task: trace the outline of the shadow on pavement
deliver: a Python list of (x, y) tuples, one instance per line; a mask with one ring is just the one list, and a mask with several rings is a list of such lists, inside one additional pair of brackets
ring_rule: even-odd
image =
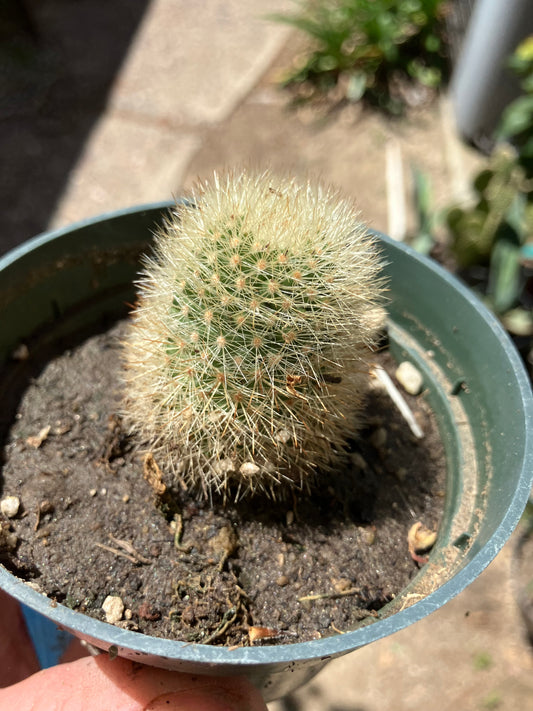
[(0, 0), (0, 194), (0, 254), (45, 229), (77, 159), (92, 128), (105, 106), (109, 89), (151, 0), (114, 0), (110, 3), (87, 0)]
[[(302, 702), (290, 695), (282, 699), (278, 700), (277, 704), (280, 711), (305, 711), (305, 709)], [(328, 704), (326, 699), (323, 699), (320, 708), (324, 711), (366, 711), (362, 707), (349, 705), (340, 705), (335, 703), (331, 704)]]

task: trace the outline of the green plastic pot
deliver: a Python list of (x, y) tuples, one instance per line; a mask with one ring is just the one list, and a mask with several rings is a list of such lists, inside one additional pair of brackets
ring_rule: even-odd
[[(448, 458), (448, 477), (444, 518), (430, 559), (446, 571), (436, 583), (429, 575), (434, 566), (425, 566), (408, 588), (391, 603), (382, 618), (345, 634), (304, 643), (232, 649), (160, 639), (117, 628), (51, 602), (0, 566), (0, 586), (21, 602), (100, 649), (158, 667), (200, 674), (245, 675), (261, 689), (267, 701), (283, 696), (311, 678), (328, 661), (391, 634), (435, 611), (473, 581), (496, 555), (517, 524), (533, 482), (533, 404), (529, 381), (516, 351), (498, 322), (464, 286), (434, 263), (382, 235), (385, 271), (390, 283), (390, 347), (398, 359), (410, 359), (422, 371), (428, 396), (437, 416)], [(7, 362), (18, 345), (32, 338), (45, 342), (124, 315), (134, 293), (132, 283), (137, 270), (139, 254), (146, 249), (152, 231), (169, 207), (169, 202), (121, 211), (39, 236), (0, 259), (0, 305), (3, 323), (0, 332), (0, 362)]]

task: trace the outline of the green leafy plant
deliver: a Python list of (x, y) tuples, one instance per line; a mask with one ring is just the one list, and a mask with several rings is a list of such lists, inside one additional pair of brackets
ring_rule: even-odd
[(346, 98), (355, 102), (363, 97), (372, 103), (392, 113), (401, 112), (404, 103), (394, 88), (399, 80), (413, 80), (429, 87), (439, 87), (447, 72), (446, 49), (443, 26), (447, 3), (443, 0), (295, 0), (299, 8), (292, 14), (271, 16), (275, 20), (288, 24), (306, 34), (311, 39), (311, 47), (302, 64), (288, 75), (284, 84), (305, 87), (305, 93), (324, 93), (341, 82), (345, 85)]
[(513, 101), (504, 111), (496, 136), (497, 140), (512, 143), (517, 152), (517, 162), (524, 167), (528, 177), (533, 176), (533, 35), (522, 42), (518, 47), (509, 62), (509, 68), (513, 70), (520, 79), (521, 83), (522, 95)]
[(352, 206), (327, 190), (265, 175), (244, 174), (216, 176), (213, 182), (199, 185), (189, 202), (180, 204), (157, 237), (155, 256), (147, 260), (139, 285), (140, 298), (125, 345), (127, 393), (125, 411), (132, 428), (167, 471), (205, 493), (224, 492), (234, 483), (238, 495), (264, 489), (276, 496), (281, 490), (305, 487), (314, 471), (332, 469), (342, 456), (344, 445), (357, 429), (368, 374), (367, 359), (381, 321), (379, 259), (373, 239), (359, 223)]
[(407, 240), (415, 250), (423, 254), (428, 255), (431, 253), (435, 245), (435, 235), (439, 227), (442, 220), (442, 215), (434, 209), (431, 182), (427, 174), (420, 170), (417, 166), (413, 166), (411, 171), (413, 186), (413, 202), (415, 222), (415, 228), (412, 234), (406, 236)]
[(533, 318), (529, 306), (521, 304), (522, 296), (526, 296), (528, 265), (533, 261), (533, 36), (519, 46), (510, 63), (521, 78), (523, 95), (511, 103), (505, 111), (496, 134), (497, 143), (486, 168), (480, 171), (473, 181), (474, 200), (470, 205), (450, 208), (447, 217), (447, 224), (453, 239), (452, 247), (460, 266), (467, 270), (477, 265), (486, 266), (488, 270), (486, 294), (491, 306), (513, 333), (524, 336), (533, 335)]

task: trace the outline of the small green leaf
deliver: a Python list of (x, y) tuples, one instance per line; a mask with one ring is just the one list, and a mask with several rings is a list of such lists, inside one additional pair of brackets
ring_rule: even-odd
[(353, 72), (350, 76), (346, 89), (346, 98), (351, 102), (358, 102), (363, 96), (367, 86), (367, 78), (365, 72)]
[(419, 232), (411, 239), (410, 244), (419, 254), (429, 255), (435, 244), (435, 241), (433, 235), (427, 232)]
[(496, 240), (491, 256), (489, 280), (489, 292), (491, 293), (494, 310), (498, 313), (503, 313), (514, 306), (520, 293), (520, 250), (516, 240), (505, 238)]
[(498, 132), (498, 138), (510, 138), (531, 129), (533, 118), (533, 96), (529, 95), (525, 95), (517, 99), (510, 104), (503, 113)]
[(533, 313), (529, 310), (520, 307), (507, 311), (502, 317), (502, 323), (509, 332), (515, 335), (525, 337), (533, 336)]
[(457, 207), (449, 211), (446, 218), (447, 225), (452, 234), (453, 241), (452, 248), (460, 265), (464, 267), (480, 262), (485, 263), (489, 257), (492, 244), (491, 236), (486, 236), (485, 226), (487, 219), (487, 210), (479, 206), (465, 210)]
[(523, 245), (520, 251), (522, 260), (527, 261), (532, 261), (533, 259), (533, 243), (531, 243)]
[(484, 193), (493, 178), (495, 173), (492, 169), (487, 168), (487, 169), (480, 171), (474, 180), (473, 185), (475, 189), (481, 197)]

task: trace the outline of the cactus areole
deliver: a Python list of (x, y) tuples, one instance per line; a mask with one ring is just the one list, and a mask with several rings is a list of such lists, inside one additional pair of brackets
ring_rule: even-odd
[(236, 496), (263, 490), (275, 496), (286, 490), (306, 488), (315, 473), (338, 467), (347, 438), (357, 431), (368, 371), (366, 363), (380, 325), (382, 282), (379, 277), (380, 259), (374, 240), (360, 224), (353, 206), (330, 191), (265, 174), (240, 173), (214, 177), (213, 182), (198, 185), (189, 201), (177, 206), (156, 237), (154, 254), (146, 259), (138, 284), (139, 298), (125, 344), (126, 420), (142, 444), (172, 478), (206, 494), (234, 491)]

